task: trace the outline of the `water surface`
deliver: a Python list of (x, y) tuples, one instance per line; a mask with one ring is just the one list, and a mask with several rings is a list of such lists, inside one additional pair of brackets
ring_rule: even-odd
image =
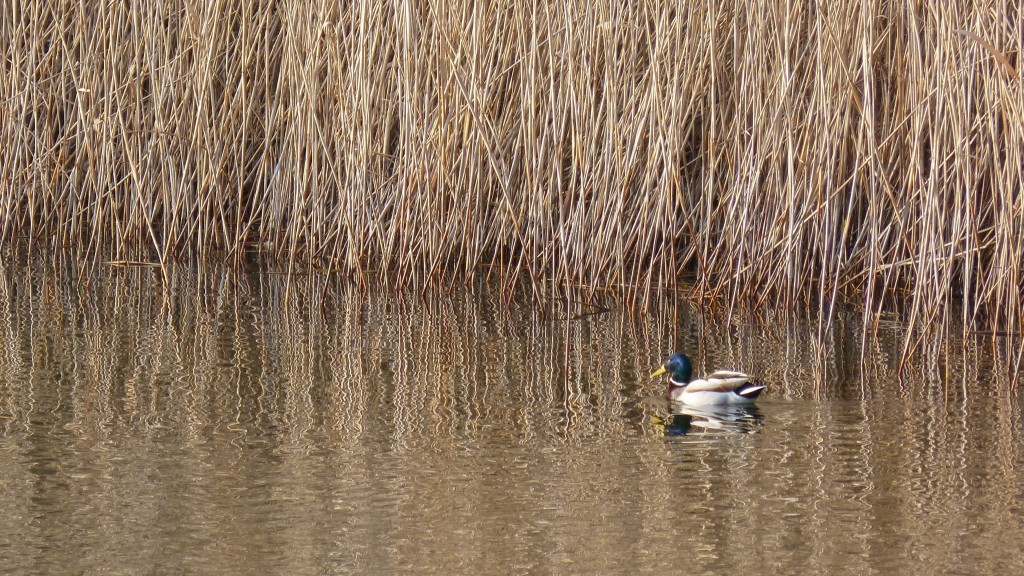
[[(1011, 367), (1015, 343), (1004, 339), (924, 338), (919, 356), (899, 369), (905, 333), (898, 319), (886, 321), (865, 345), (856, 313), (840, 313), (827, 331), (793, 315), (729, 316), (675, 302), (660, 306), (634, 317), (610, 303), (606, 312), (552, 300), (546, 308), (504, 299), (480, 285), (424, 295), (354, 287), (330, 276), (287, 277), (265, 271), (174, 269), (167, 285), (152, 268), (102, 269), (84, 274), (72, 266), (5, 264), (0, 279), (0, 572), (24, 574), (441, 574), (892, 573), (1024, 573), (1021, 393)], [(760, 373), (771, 389), (753, 411), (724, 415), (686, 414), (656, 399), (663, 385), (646, 377), (675, 346), (691, 351), (697, 372), (725, 366)]]

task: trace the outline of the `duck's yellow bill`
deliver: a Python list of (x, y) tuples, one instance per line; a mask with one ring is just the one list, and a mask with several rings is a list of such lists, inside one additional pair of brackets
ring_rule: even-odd
[(650, 377), (652, 378), (660, 376), (666, 373), (667, 369), (663, 366), (652, 373)]

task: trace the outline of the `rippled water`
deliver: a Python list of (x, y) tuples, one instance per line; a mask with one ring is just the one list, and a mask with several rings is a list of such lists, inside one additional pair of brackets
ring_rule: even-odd
[[(918, 358), (899, 369), (905, 331), (896, 319), (884, 321), (876, 337), (862, 347), (859, 315), (842, 313), (827, 331), (787, 314), (744, 319), (673, 303), (641, 316), (553, 302), (545, 309), (505, 301), (482, 287), (459, 288), (449, 295), (363, 291), (330, 277), (248, 273), (175, 269), (166, 287), (152, 269), (77, 270), (70, 266), (7, 266), (0, 278), (0, 572), (23, 574), (446, 574), (877, 573), (1024, 573), (1021, 393), (1013, 369), (1016, 341), (979, 336), (974, 340), (924, 338)], [(761, 373), (771, 389), (754, 410), (720, 414), (674, 411), (658, 398), (663, 384), (646, 377), (676, 345), (692, 352), (698, 371), (724, 366)]]

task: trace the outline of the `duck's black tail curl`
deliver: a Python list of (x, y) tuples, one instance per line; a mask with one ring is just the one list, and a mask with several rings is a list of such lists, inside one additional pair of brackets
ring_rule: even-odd
[(757, 382), (748, 382), (736, 390), (735, 393), (745, 398), (752, 399), (756, 399), (767, 387)]

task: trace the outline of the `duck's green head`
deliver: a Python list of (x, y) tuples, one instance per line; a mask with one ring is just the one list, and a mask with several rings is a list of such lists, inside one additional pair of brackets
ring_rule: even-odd
[(690, 360), (684, 353), (676, 352), (665, 362), (663, 366), (651, 374), (651, 377), (657, 377), (662, 375), (668, 373), (672, 381), (681, 384), (689, 383), (692, 375), (692, 365)]

